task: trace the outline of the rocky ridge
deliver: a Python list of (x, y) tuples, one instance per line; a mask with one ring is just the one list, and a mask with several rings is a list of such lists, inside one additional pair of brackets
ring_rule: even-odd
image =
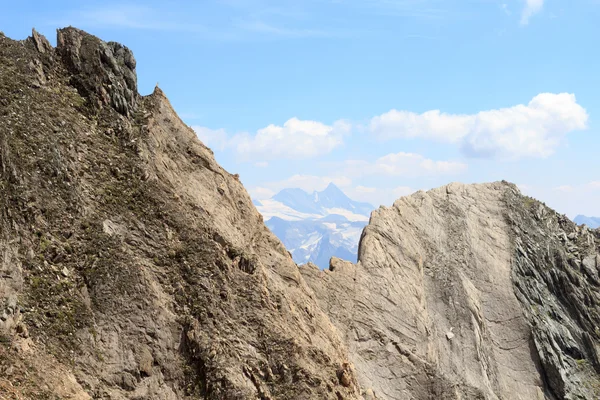
[(599, 310), (600, 231), (580, 227), (504, 182), (478, 185), (455, 184), (401, 198), (390, 207), (374, 211), (361, 239), (357, 264), (332, 259), (327, 272), (310, 265), (298, 268), (283, 245), (267, 228), (239, 180), (218, 166), (212, 153), (179, 118), (159, 87), (149, 96), (138, 95), (133, 54), (125, 46), (105, 42), (73, 27), (58, 31), (57, 49), (35, 31), (25, 42), (0, 37), (0, 398), (15, 399), (455, 399), (600, 399)]
[(318, 307), (287, 251), (266, 227), (237, 177), (224, 171), (215, 161), (212, 153), (178, 117), (160, 88), (147, 97), (137, 94), (134, 57), (126, 47), (101, 40), (75, 28), (59, 29), (56, 49), (36, 32), (24, 42), (0, 36), (0, 397), (10, 399), (142, 399), (359, 398), (354, 376), (336, 329)]
[(514, 185), (500, 182), (480, 185), (454, 184), (398, 199), (391, 208), (381, 208), (373, 213), (361, 239), (358, 264), (333, 259), (327, 272), (313, 266), (300, 269), (322, 307), (342, 333), (357, 373), (359, 383), (367, 398), (396, 399), (589, 399), (600, 397), (597, 348), (600, 337), (598, 326), (598, 281), (600, 232), (581, 228), (539, 202), (520, 194)]

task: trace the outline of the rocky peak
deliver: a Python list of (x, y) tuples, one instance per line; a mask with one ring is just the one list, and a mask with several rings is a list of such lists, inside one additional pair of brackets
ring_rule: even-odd
[(44, 36), (40, 34), (34, 29), (32, 29), (32, 36), (28, 38), (38, 51), (39, 52), (43, 54), (52, 52), (53, 49), (51, 45), (48, 40)]
[(320, 193), (324, 194), (338, 196), (342, 196), (346, 197), (345, 193), (344, 193), (333, 183), (329, 183), (327, 187)]
[(92, 106), (98, 108), (104, 105), (110, 105), (121, 114), (127, 116), (131, 115), (136, 109), (139, 98), (137, 87), (136, 62), (132, 52), (127, 47), (115, 42), (104, 42), (96, 37), (76, 28), (70, 27), (58, 30), (56, 50), (71, 75), (71, 84), (79, 90), (81, 95), (87, 98)]

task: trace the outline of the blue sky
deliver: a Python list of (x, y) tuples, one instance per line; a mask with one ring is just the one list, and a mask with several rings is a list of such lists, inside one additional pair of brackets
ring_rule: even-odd
[(215, 152), (218, 161), (232, 173), (237, 173), (255, 198), (267, 197), (283, 187), (300, 187), (307, 190), (323, 189), (331, 180), (357, 200), (389, 205), (400, 195), (453, 182), (480, 182), (504, 179), (517, 183), (526, 194), (532, 195), (572, 217), (577, 214), (600, 215), (600, 135), (596, 116), (600, 113), (600, 58), (597, 46), (600, 0), (289, 0), (119, 1), (57, 1), (49, 2), (2, 2), (0, 29), (13, 38), (24, 39), (34, 27), (55, 43), (55, 28), (72, 25), (88, 31), (106, 40), (120, 41), (133, 50), (137, 60), (140, 93), (149, 94), (158, 82), (181, 116)]

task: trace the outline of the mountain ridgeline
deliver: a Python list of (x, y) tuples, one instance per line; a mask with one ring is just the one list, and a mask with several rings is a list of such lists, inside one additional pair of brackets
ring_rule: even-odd
[(588, 217), (583, 215), (579, 215), (574, 218), (574, 222), (580, 225), (585, 225), (593, 229), (600, 228), (600, 218), (596, 217)]
[(316, 191), (311, 194), (306, 193), (300, 189), (284, 189), (272, 198), (291, 208), (304, 213), (311, 214), (333, 213), (337, 210), (346, 210), (352, 213), (362, 215), (367, 215), (373, 210), (373, 206), (367, 203), (357, 202), (352, 200), (347, 196), (334, 184), (330, 183), (323, 191)]
[(471, 185), (453, 184), (398, 199), (393, 206), (374, 210), (358, 244), (356, 263), (333, 258), (325, 271), (310, 262), (299, 267), (279, 239), (265, 225), (263, 218), (278, 224), (312, 218), (326, 224), (365, 223), (370, 206), (341, 200), (335, 186), (314, 194), (285, 191), (274, 198), (254, 204), (236, 176), (224, 171), (190, 128), (182, 122), (159, 87), (145, 97), (137, 92), (136, 61), (127, 46), (101, 40), (75, 28), (59, 29), (56, 48), (36, 32), (23, 42), (0, 37), (0, 399), (280, 399), (551, 400), (600, 398), (600, 231), (573, 223), (506, 182)]
[(279, 238), (290, 252), (295, 262), (301, 264), (311, 262), (323, 269), (328, 267), (331, 256), (354, 262), (357, 260), (358, 246), (361, 233), (367, 223), (370, 213), (374, 208), (370, 204), (353, 201), (331, 182), (323, 191), (316, 191), (310, 194), (300, 189), (284, 189), (270, 199), (264, 200), (255, 200), (254, 203), (265, 219), (267, 227)]

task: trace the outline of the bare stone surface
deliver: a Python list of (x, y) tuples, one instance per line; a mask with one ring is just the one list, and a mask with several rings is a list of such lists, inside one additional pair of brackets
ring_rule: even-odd
[(42, 35), (38, 33), (34, 28), (32, 31), (32, 35), (28, 40), (33, 43), (35, 47), (39, 53), (50, 53), (54, 50), (53, 49), (51, 45), (47, 39)]
[(514, 237), (513, 281), (516, 294), (523, 306), (523, 311), (532, 328), (532, 335), (550, 390), (560, 399), (582, 399), (600, 398), (600, 366), (598, 355), (598, 347), (600, 336), (600, 287), (596, 262), (600, 253), (599, 245), (600, 232), (580, 228), (564, 216), (556, 213), (535, 200), (520, 196), (514, 192), (507, 192), (506, 203), (509, 211), (507, 219)]
[[(363, 392), (374, 398), (389, 399), (510, 399), (598, 398), (597, 374), (589, 367), (596, 358), (597, 333), (590, 331), (597, 316), (597, 291), (592, 274), (586, 278), (578, 272), (580, 288), (575, 288), (567, 277), (559, 277), (552, 286), (536, 275), (555, 266), (538, 254), (534, 259), (539, 261), (525, 272), (521, 254), (531, 254), (532, 249), (547, 250), (543, 237), (551, 237), (550, 251), (565, 252), (566, 246), (554, 238), (575, 229), (575, 225), (533, 200), (521, 195), (513, 184), (499, 183), (472, 185), (455, 184), (401, 198), (392, 207), (375, 210), (361, 240), (358, 264), (333, 259), (329, 272), (307, 267), (300, 270), (316, 295), (320, 304), (343, 334)], [(554, 314), (544, 315), (540, 321), (530, 311), (532, 302), (541, 302), (537, 315), (550, 308)], [(586, 246), (588, 270), (597, 248)], [(557, 285), (579, 294), (566, 300)], [(595, 241), (589, 232), (579, 243)], [(521, 290), (525, 281), (536, 288)], [(536, 212), (545, 214), (536, 220)]]

